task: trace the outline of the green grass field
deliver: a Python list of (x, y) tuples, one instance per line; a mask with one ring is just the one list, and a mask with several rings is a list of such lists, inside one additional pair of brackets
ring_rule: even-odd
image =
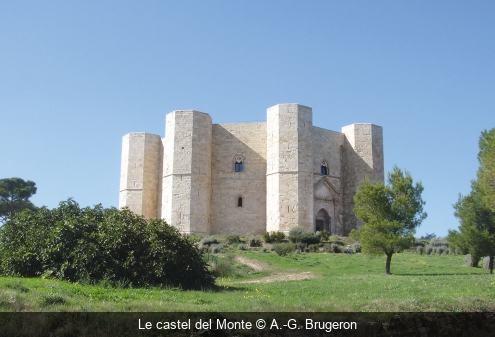
[[(394, 254), (391, 267), (392, 275), (384, 275), (385, 256), (378, 258), (369, 258), (362, 254), (307, 253), (289, 255), (281, 257), (272, 252), (264, 253), (258, 250), (236, 251), (239, 256), (263, 262), (266, 270), (256, 271), (244, 265), (234, 264), (240, 276), (217, 278), (217, 290), (183, 291), (178, 289), (142, 288), (112, 288), (101, 285), (85, 285), (38, 278), (0, 278), (0, 311), (100, 311), (123, 312), (165, 311), (223, 312), (246, 311), (274, 311), (278, 312), (307, 311), (371, 312), (382, 311), (443, 311), (447, 312), (470, 311), (495, 311), (495, 276), (487, 274), (486, 269), (463, 266), (464, 256), (446, 255), (419, 255), (410, 253)], [(309, 279), (288, 281), (298, 275), (306, 275)], [(265, 281), (256, 283), (240, 283), (257, 279)]]

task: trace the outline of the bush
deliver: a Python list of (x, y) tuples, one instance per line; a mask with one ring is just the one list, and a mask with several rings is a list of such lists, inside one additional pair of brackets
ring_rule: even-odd
[(295, 226), (297, 227), (293, 227), (289, 232), (289, 239), (292, 243), (299, 242), (299, 237), (304, 234), (308, 234), (309, 232), (305, 229), (299, 226)]
[(248, 243), (249, 247), (256, 247), (261, 246), (261, 244), (260, 240), (257, 239), (253, 236), (252, 236), (248, 239)]
[(448, 248), (446, 248), (444, 252), (444, 255), (446, 255), (450, 254), (450, 249)]
[(226, 238), (226, 243), (230, 245), (235, 244), (240, 242), (240, 236), (238, 235), (228, 235)]
[(332, 251), (335, 253), (341, 253), (341, 249), (339, 245), (335, 243), (332, 243), (330, 244), (331, 250)]
[(437, 253), (438, 255), (442, 255), (445, 251), (446, 247), (444, 246), (440, 246), (435, 249), (437, 249)]
[(307, 251), (310, 252), (317, 252), (318, 250), (318, 246), (314, 244), (310, 244), (307, 248)]
[(425, 252), (427, 255), (431, 255), (433, 251), (433, 247), (431, 245), (427, 245), (425, 248)]
[(297, 242), (300, 242), (308, 245), (313, 244), (317, 244), (320, 242), (320, 238), (313, 234), (309, 233), (304, 233), (306, 234), (301, 234), (298, 238)]
[(200, 240), (200, 244), (206, 245), (209, 246), (212, 244), (214, 244), (218, 243), (217, 239), (213, 237), (206, 237)]
[[(485, 257), (484, 257), (482, 261), (483, 265), (484, 270), (485, 269), (489, 269), (489, 256)], [(495, 266), (495, 262), (494, 260), (494, 264)]]
[(360, 253), (362, 249), (362, 247), (360, 243), (357, 242), (352, 245), (353, 249), (356, 253)]
[(424, 253), (425, 249), (423, 246), (417, 246), (416, 248), (416, 252), (421, 255), (422, 254)]
[(246, 250), (247, 248), (245, 244), (241, 243), (239, 245), (238, 243), (237, 249), (240, 250)]
[(196, 289), (213, 285), (215, 279), (202, 258), (202, 254), (186, 237), (181, 235), (177, 229), (166, 224), (163, 220), (153, 219), (148, 220), (127, 210), (105, 209), (100, 205), (81, 209), (77, 203), (70, 199), (52, 210), (42, 208), (35, 212), (22, 212), (12, 220), (5, 223), (0, 230), (0, 272), (4, 275), (29, 277), (42, 275), (74, 282), (87, 279), (95, 283), (105, 280), (114, 284), (127, 279), (132, 286), (162, 285), (179, 286), (185, 289)]
[(289, 243), (279, 243), (281, 244), (277, 244), (273, 245), (274, 251), (280, 256), (284, 256), (296, 250), (296, 248), (295, 244)]
[(324, 231), (319, 231), (314, 234), (319, 238), (320, 242), (327, 241), (329, 240), (330, 234), (327, 230), (322, 230)]
[(464, 261), (466, 266), (475, 267), (477, 267), (479, 263), (480, 258), (475, 256), (474, 258), (471, 254), (467, 254), (465, 257)]
[(333, 250), (331, 246), (332, 245), (327, 243), (322, 246), (324, 247), (322, 247), (324, 252), (333, 252)]
[(209, 252), (213, 254), (219, 253), (223, 251), (223, 245), (221, 244), (212, 244), (209, 248)]
[(264, 232), (262, 235), (263, 240), (267, 243), (271, 243), (275, 242), (278, 243), (282, 242), (285, 238), (285, 234), (283, 232), (279, 231), (275, 232)]

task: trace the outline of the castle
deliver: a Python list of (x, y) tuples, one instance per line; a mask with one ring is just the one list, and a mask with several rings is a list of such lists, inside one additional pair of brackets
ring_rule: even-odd
[(297, 104), (279, 104), (267, 109), (267, 121), (256, 123), (213, 124), (208, 114), (192, 110), (173, 111), (166, 116), (166, 131), (165, 138), (150, 133), (131, 133), (123, 136), (119, 204), (119, 208), (127, 206), (134, 212), (149, 218), (162, 218), (185, 233), (228, 234), (258, 234), (264, 231), (282, 231), (286, 233), (294, 226), (301, 226), (311, 231), (328, 230), (331, 234), (346, 235), (359, 224), (353, 213), (353, 197), (359, 185), (366, 176), (372, 181), (384, 181), (384, 167), (382, 127), (371, 124), (353, 124), (343, 127), (341, 133), (312, 126), (312, 108)]

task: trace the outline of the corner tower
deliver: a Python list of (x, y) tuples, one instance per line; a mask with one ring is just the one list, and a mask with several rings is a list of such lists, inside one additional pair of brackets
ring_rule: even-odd
[(288, 232), (292, 227), (300, 226), (312, 231), (313, 227), (313, 204), (312, 145), (312, 108), (297, 104), (280, 104), (267, 109), (267, 231), (281, 231)]
[(360, 224), (353, 212), (354, 202), (353, 198), (357, 190), (359, 184), (366, 178), (373, 182), (384, 182), (383, 130), (382, 127), (372, 124), (352, 124), (342, 128), (342, 132), (344, 136), (342, 167), (344, 189), (344, 220), (345, 226), (343, 235), (348, 235), (351, 229), (356, 229)]
[(164, 140), (162, 197), (162, 206), (161, 215), (169, 224), (175, 226), (183, 233), (209, 233), (211, 229), (210, 216), (211, 194), (211, 157), (212, 135), (212, 123), (211, 118), (208, 114), (192, 110), (182, 110), (172, 112), (166, 116), (166, 134)]
[(160, 136), (148, 133), (131, 133), (124, 136), (122, 144), (121, 171), (119, 199), (119, 208), (125, 207), (129, 207), (131, 211), (149, 218), (155, 218), (158, 216), (159, 180), (161, 165), (161, 156), (162, 144)]

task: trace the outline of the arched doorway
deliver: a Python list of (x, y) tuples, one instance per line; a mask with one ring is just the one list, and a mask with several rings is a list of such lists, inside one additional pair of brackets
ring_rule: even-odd
[(329, 216), (327, 211), (323, 208), (321, 209), (320, 209), (316, 216), (315, 225), (315, 231), (320, 231), (325, 230), (329, 232), (331, 232), (330, 228), (331, 220), (330, 216)]

